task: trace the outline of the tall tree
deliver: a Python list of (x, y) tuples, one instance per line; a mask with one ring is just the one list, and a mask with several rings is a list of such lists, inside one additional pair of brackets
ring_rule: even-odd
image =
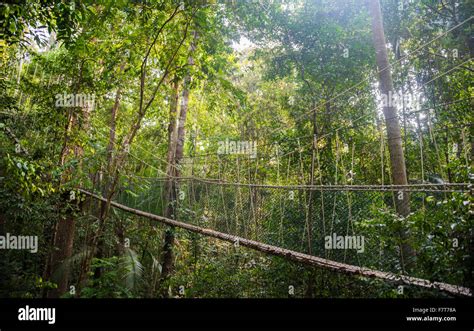
[[(46, 275), (51, 276), (57, 283), (57, 288), (50, 290), (47, 295), (54, 298), (62, 295), (66, 292), (69, 280), (70, 266), (69, 260), (72, 256), (76, 224), (76, 199), (75, 192), (69, 191), (64, 191), (63, 196), (64, 201), (59, 207), (65, 210), (65, 215), (59, 219), (54, 230), (53, 241), (53, 249), (50, 255), (49, 261), (49, 265), (46, 265)], [(66, 164), (69, 159), (79, 160), (84, 154), (83, 147), (72, 137), (82, 131), (88, 131), (90, 115), (93, 105), (86, 102), (86, 103), (70, 109), (67, 114), (66, 128), (64, 134), (63, 146), (60, 157), (59, 166), (66, 167), (66, 171), (63, 172), (60, 185), (62, 186), (71, 180), (73, 173), (76, 169)], [(75, 95), (79, 95), (84, 86), (83, 82), (85, 78), (86, 64), (86, 59), (83, 59), (79, 65), (78, 78), (73, 90)], [(79, 161), (79, 167), (83, 166)]]
[[(383, 112), (385, 120), (390, 158), (392, 181), (394, 185), (408, 185), (405, 162), (402, 144), (402, 136), (396, 108), (388, 102), (383, 107)], [(380, 91), (389, 101), (389, 95), (394, 93), (392, 77), (387, 52), (380, 4), (379, 0), (369, 0), (369, 6), (372, 19), (372, 26), (373, 40), (376, 53), (376, 61), (379, 75)], [(404, 218), (410, 214), (409, 196), (408, 192), (400, 191), (395, 200), (397, 213)], [(402, 246), (402, 262), (405, 267), (409, 267), (414, 253), (407, 241), (409, 235), (403, 230), (401, 236), (403, 241)]]
[[(171, 163), (173, 170), (173, 178), (171, 178), (172, 185), (169, 188), (169, 193), (166, 214), (167, 217), (176, 216), (176, 192), (178, 188), (176, 178), (180, 176), (180, 163), (184, 154), (185, 132), (185, 127), (189, 103), (189, 95), (192, 78), (189, 67), (183, 85), (182, 101), (181, 104), (176, 137), (176, 142), (170, 140), (174, 143), (168, 147), (171, 148), (175, 147), (174, 157)], [(163, 249), (163, 266), (162, 279), (167, 278), (171, 272), (173, 267), (173, 247), (175, 238), (174, 233), (174, 228), (170, 227), (165, 231), (165, 241)], [(195, 30), (193, 40), (190, 46), (190, 54), (188, 58), (188, 64), (191, 68), (194, 64), (193, 53), (196, 48), (197, 36), (198, 36)]]

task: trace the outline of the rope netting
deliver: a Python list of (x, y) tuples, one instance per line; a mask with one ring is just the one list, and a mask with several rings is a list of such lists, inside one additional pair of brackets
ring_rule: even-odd
[[(196, 178), (176, 178), (176, 214), (173, 219), (183, 223), (206, 231), (217, 232), (225, 236), (217, 238), (229, 241), (248, 240), (281, 249), (329, 261), (329, 269), (346, 272), (348, 268), (357, 274), (361, 270), (370, 270), (391, 276), (376, 277), (389, 279), (402, 274), (406, 277), (418, 277), (451, 284), (462, 284), (464, 274), (455, 270), (462, 270), (463, 255), (468, 254), (469, 239), (460, 227), (467, 222), (468, 206), (459, 201), (469, 201), (469, 184), (448, 184), (440, 185), (430, 184), (399, 186), (363, 185), (302, 185), (284, 186), (234, 183)], [(166, 178), (129, 177), (122, 184), (115, 202), (150, 215), (163, 215), (165, 208), (164, 194)], [(408, 272), (404, 268), (402, 252), (402, 246), (408, 242), (417, 251), (415, 267)], [(406, 217), (397, 216), (395, 203), (401, 198), (410, 204), (411, 213)], [(450, 267), (438, 270), (432, 258), (435, 252), (441, 255), (443, 265)], [(469, 289), (460, 287), (459, 293), (469, 294)], [(400, 236), (401, 231), (407, 231), (408, 237)], [(349, 266), (339, 268), (338, 263)]]

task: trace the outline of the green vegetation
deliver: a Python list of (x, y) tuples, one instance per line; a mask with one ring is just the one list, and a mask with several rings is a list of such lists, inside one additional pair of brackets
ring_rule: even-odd
[[(472, 159), (474, 154), (473, 121), (472, 17), (474, 2), (466, 0), (380, 0), (384, 29), (377, 28), (377, 0), (184, 1), (29, 1), (19, 4), (2, 4), (0, 119), (0, 235), (38, 236), (39, 252), (0, 249), (0, 297), (77, 297), (90, 298), (237, 297), (279, 298), (294, 297), (441, 297), (449, 295), (440, 291), (346, 274), (297, 262), (163, 224), (111, 207), (110, 201), (201, 227), (346, 264), (473, 288), (473, 201), (468, 183), (473, 180)], [(325, 236), (363, 236), (364, 250), (325, 248)], [(106, 203), (79, 192), (79, 188), (105, 197)], [(381, 34), (387, 43), (376, 40)]]

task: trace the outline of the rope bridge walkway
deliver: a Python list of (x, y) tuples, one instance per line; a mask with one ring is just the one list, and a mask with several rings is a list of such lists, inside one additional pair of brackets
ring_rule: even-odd
[[(134, 177), (127, 180), (119, 191), (116, 200), (111, 202), (111, 206), (126, 212), (171, 226), (253, 249), (268, 254), (281, 257), (307, 265), (319, 267), (350, 275), (381, 279), (394, 284), (409, 285), (434, 289), (453, 295), (473, 296), (471, 289), (438, 281), (433, 281), (406, 275), (400, 266), (400, 239), (393, 234), (389, 224), (402, 220), (395, 215), (395, 200), (399, 194), (410, 194), (411, 217), (417, 215), (423, 219), (448, 211), (452, 213), (456, 207), (449, 203), (453, 198), (469, 194), (469, 184), (429, 184), (398, 186), (328, 185), (324, 186), (300, 185), (286, 186), (234, 183), (209, 179), (188, 177), (176, 178), (176, 214), (173, 219), (161, 216), (165, 208), (163, 196), (167, 178), (154, 178)], [(434, 229), (413, 230), (412, 236), (433, 236)], [(107, 202), (102, 196), (81, 189), (82, 193), (97, 200)], [(348, 248), (337, 249), (336, 241), (355, 245)], [(393, 238), (391, 242), (380, 242), (383, 235)]]

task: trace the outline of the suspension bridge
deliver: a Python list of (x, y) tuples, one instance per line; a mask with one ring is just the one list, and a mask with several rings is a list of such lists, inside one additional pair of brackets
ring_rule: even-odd
[[(162, 197), (166, 178), (140, 178), (136, 182), (120, 189), (116, 201), (111, 201), (111, 206), (125, 212), (170, 226), (231, 243), (307, 265), (356, 276), (381, 279), (390, 283), (435, 289), (453, 295), (472, 296), (471, 290), (465, 287), (414, 277), (401, 273), (387, 271), (397, 269), (399, 250), (395, 247), (385, 247), (389, 243), (378, 242), (378, 237), (385, 231), (383, 221), (378, 219), (382, 213), (395, 213), (394, 200), (399, 192), (411, 193), (412, 207), (421, 208), (428, 195), (448, 200), (452, 195), (469, 193), (469, 184), (434, 184), (399, 186), (336, 185), (318, 186), (304, 185), (284, 186), (235, 183), (197, 178), (179, 178), (176, 187), (177, 205), (177, 220), (159, 216), (165, 208)], [(360, 254), (355, 250), (334, 250), (326, 248), (324, 237), (335, 232), (346, 237), (356, 235), (363, 236), (365, 241), (364, 253)], [(437, 211), (436, 204), (423, 206), (424, 216), (428, 218)], [(80, 188), (82, 194), (99, 201), (107, 202), (106, 198)], [(311, 191), (315, 208), (313, 215), (308, 215), (308, 200)], [(363, 261), (371, 261), (369, 266)], [(363, 231), (368, 228), (372, 231)]]

